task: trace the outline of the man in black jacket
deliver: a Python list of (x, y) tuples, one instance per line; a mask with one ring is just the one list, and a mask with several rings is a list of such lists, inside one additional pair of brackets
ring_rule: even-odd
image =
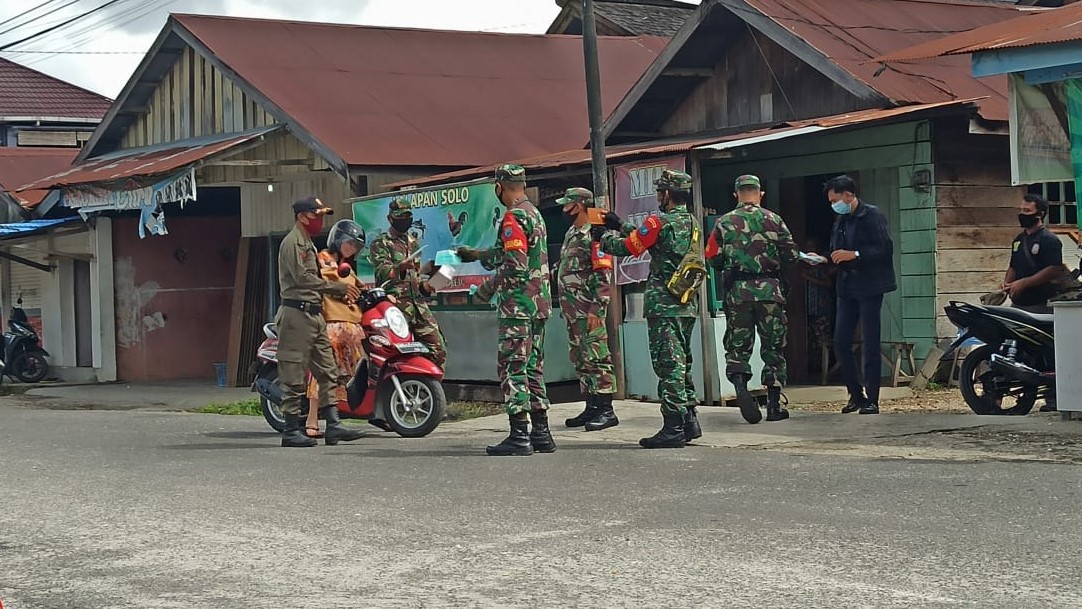
[[(837, 284), (837, 315), (834, 338), (836, 355), (841, 365), (850, 398), (842, 413), (849, 413), (859, 410), (860, 414), (877, 414), (881, 376), (880, 349), (880, 315), (884, 295), (897, 289), (893, 260), (893, 246), (886, 217), (877, 207), (858, 198), (856, 183), (845, 174), (831, 179), (824, 186), (824, 191), (834, 211), (838, 216), (833, 227), (830, 242), (831, 260), (839, 269)], [(864, 379), (864, 387), (859, 382), (852, 344), (858, 321), (861, 327)]]

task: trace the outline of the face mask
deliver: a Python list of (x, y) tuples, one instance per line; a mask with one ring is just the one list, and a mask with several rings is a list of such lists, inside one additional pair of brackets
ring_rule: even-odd
[(831, 203), (831, 207), (834, 212), (840, 215), (850, 214), (851, 210), (851, 206), (843, 200), (839, 200)]
[(579, 214), (573, 209), (569, 211), (567, 210), (563, 210), (563, 213), (566, 218), (573, 223), (577, 218)]
[(391, 225), (398, 233), (403, 234), (407, 232), (410, 228), (412, 224), (412, 219), (407, 218), (405, 219), (394, 219), (391, 221)]
[(322, 232), (324, 221), (324, 215), (318, 215), (313, 219), (309, 219), (309, 222), (305, 226), (307, 233), (311, 236), (317, 235)]
[(1040, 221), (1040, 216), (1035, 214), (1019, 214), (1018, 218), (1020, 226), (1024, 228), (1031, 228), (1037, 225)]

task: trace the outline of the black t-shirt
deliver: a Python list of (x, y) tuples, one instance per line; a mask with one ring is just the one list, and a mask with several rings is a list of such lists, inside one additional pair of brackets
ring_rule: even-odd
[[(1015, 272), (1015, 280), (1032, 276), (1050, 266), (1062, 265), (1062, 243), (1057, 236), (1045, 227), (1043, 227), (1031, 236), (1024, 231), (1018, 235), (1012, 243), (1012, 251), (1010, 266)], [(1026, 306), (1045, 304), (1052, 293), (1052, 287), (1047, 284), (1028, 289), (1012, 300), (1015, 305)]]

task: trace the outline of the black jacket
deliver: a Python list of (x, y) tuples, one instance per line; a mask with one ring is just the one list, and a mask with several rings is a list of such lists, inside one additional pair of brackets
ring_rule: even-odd
[(829, 251), (844, 250), (859, 251), (859, 258), (839, 265), (837, 289), (839, 296), (858, 297), (876, 296), (895, 291), (897, 287), (893, 259), (893, 245), (886, 216), (874, 205), (861, 200), (854, 213), (838, 216), (832, 230)]

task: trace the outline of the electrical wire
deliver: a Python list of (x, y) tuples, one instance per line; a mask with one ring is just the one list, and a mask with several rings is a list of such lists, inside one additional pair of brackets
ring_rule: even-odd
[(58, 24), (35, 33), (13, 42), (0, 46), (0, 52), (10, 48), (39, 38), (89, 16), (124, 0), (110, 0), (104, 4), (89, 10)]
[[(44, 18), (78, 2), (80, 0), (69, 0), (67, 3), (54, 9), (48, 13), (35, 17), (23, 23), (15, 25), (0, 32), (0, 36), (32, 24)], [(0, 25), (5, 25), (20, 16), (44, 7), (53, 2), (62, 1), (60, 0), (49, 0), (28, 11), (26, 11), (18, 16), (11, 18), (0, 23)]]

